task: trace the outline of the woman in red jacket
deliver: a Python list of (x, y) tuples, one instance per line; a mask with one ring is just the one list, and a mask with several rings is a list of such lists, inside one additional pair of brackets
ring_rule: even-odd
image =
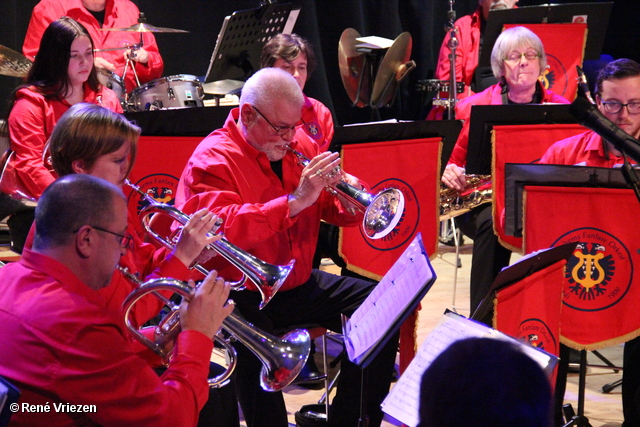
[[(44, 148), (56, 122), (71, 105), (82, 102), (98, 104), (117, 112), (123, 111), (116, 95), (113, 91), (100, 85), (93, 62), (93, 42), (86, 29), (79, 23), (68, 17), (63, 17), (49, 24), (43, 35), (38, 55), (29, 72), (25, 84), (16, 89), (13, 95), (13, 102), (8, 114), (7, 124), (10, 140), (11, 155), (2, 177), (2, 190), (4, 194), (20, 199), (37, 200), (47, 186), (55, 180), (56, 176), (45, 163), (43, 156)], [(33, 207), (24, 209), (12, 214), (8, 222), (10, 229), (13, 250), (21, 252), (26, 236), (33, 221)]]

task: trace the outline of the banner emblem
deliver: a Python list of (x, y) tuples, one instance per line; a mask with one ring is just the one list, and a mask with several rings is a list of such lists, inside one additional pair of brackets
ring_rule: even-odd
[[(168, 174), (154, 174), (144, 177), (135, 183), (141, 190), (158, 202), (173, 206), (175, 202), (175, 196), (178, 183), (178, 178)], [(129, 196), (129, 203), (130, 209), (135, 206), (136, 213), (140, 213), (143, 208), (149, 205), (149, 202), (133, 190)]]
[(557, 343), (555, 338), (549, 327), (547, 326), (545, 322), (537, 318), (531, 318), (525, 320), (520, 323), (518, 330), (517, 338), (524, 342), (542, 350), (545, 350), (553, 353), (557, 347)]
[(581, 228), (571, 231), (560, 237), (552, 246), (573, 242), (579, 242), (574, 253), (568, 260), (564, 275), (566, 280), (563, 286), (563, 304), (580, 311), (597, 311), (606, 309), (618, 303), (626, 294), (630, 288), (633, 275), (633, 266), (630, 254), (625, 245), (616, 237), (602, 230), (593, 228)]

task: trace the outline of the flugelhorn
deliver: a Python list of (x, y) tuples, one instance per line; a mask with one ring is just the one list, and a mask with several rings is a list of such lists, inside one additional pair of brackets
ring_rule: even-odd
[[(400, 220), (404, 209), (404, 196), (402, 192), (395, 188), (388, 188), (381, 191), (375, 195), (372, 195), (363, 190), (358, 189), (344, 181), (342, 179), (334, 185), (324, 188), (329, 192), (335, 196), (340, 195), (344, 197), (350, 202), (355, 205), (357, 209), (364, 213), (362, 228), (366, 236), (372, 239), (378, 239), (383, 237), (390, 233)], [(305, 155), (285, 144), (285, 148), (296, 156), (300, 165), (305, 168), (311, 161)], [(335, 175), (341, 173), (341, 169), (338, 166), (332, 173)]]
[[(141, 284), (134, 276), (125, 273), (125, 277), (140, 285), (126, 297), (122, 307), (125, 325), (135, 339), (152, 350), (168, 363), (172, 355), (172, 350), (166, 351), (167, 344), (175, 340), (181, 329), (179, 315), (179, 306), (161, 296), (158, 291), (171, 291), (188, 298), (195, 290), (186, 283), (173, 279), (167, 278), (153, 279)], [(301, 329), (294, 330), (279, 338), (262, 331), (244, 320), (235, 313), (231, 313), (222, 323), (223, 329), (254, 353), (263, 364), (260, 381), (262, 389), (269, 392), (278, 391), (290, 384), (298, 375), (304, 366), (309, 355), (311, 340), (308, 331)], [(136, 302), (150, 293), (161, 299), (171, 310), (161, 321), (154, 331), (152, 340), (143, 335), (131, 319), (131, 311)], [(225, 372), (208, 380), (209, 386), (215, 388), (225, 385), (237, 364), (237, 355), (235, 350), (227, 340), (218, 332), (214, 338), (227, 352), (229, 364)]]
[[(274, 265), (266, 262), (241, 249), (229, 242), (226, 238), (222, 237), (208, 246), (223, 257), (243, 273), (243, 278), (238, 282), (232, 282), (232, 290), (242, 290), (248, 277), (256, 286), (261, 295), (260, 309), (264, 308), (282, 285), (292, 270), (295, 263), (293, 259), (286, 265)], [(151, 228), (151, 217), (155, 214), (162, 214), (167, 215), (184, 226), (191, 217), (172, 206), (158, 202), (129, 181), (125, 179), (124, 183), (139, 193), (149, 204), (140, 211), (140, 217), (145, 229), (154, 239), (167, 248), (172, 250), (175, 244), (171, 236), (162, 236)], [(203, 267), (195, 263), (194, 268), (206, 276), (209, 272)], [(220, 219), (216, 226), (219, 227), (222, 223)]]

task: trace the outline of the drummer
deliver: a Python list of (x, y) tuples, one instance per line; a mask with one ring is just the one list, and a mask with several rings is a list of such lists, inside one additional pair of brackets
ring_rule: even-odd
[[(117, 112), (123, 112), (120, 103), (114, 92), (100, 85), (97, 77), (93, 59), (93, 44), (88, 32), (81, 24), (68, 17), (63, 17), (50, 24), (44, 32), (40, 46), (43, 54), (38, 56), (30, 69), (25, 84), (15, 90), (7, 121), (11, 148), (13, 154), (2, 178), (4, 197), (8, 195), (34, 200), (38, 199), (46, 187), (54, 181), (55, 177), (43, 159), (44, 148), (56, 122), (71, 105), (83, 102), (98, 104)], [(34, 208), (26, 209), (12, 213), (8, 221), (12, 249), (20, 253), (33, 220)]]
[[(98, 50), (95, 55), (94, 62), (96, 66), (122, 77), (128, 56), (131, 60), (141, 84), (162, 76), (163, 68), (163, 61), (152, 32), (142, 33), (143, 47), (128, 48), (140, 43), (140, 33), (128, 31), (100, 31), (100, 29), (125, 28), (132, 26), (138, 22), (140, 12), (136, 5), (129, 0), (41, 0), (33, 9), (23, 47), (23, 54), (32, 61), (37, 53), (42, 35), (49, 24), (62, 16), (69, 16), (86, 27), (94, 42), (94, 48)], [(125, 91), (129, 92), (138, 86), (134, 74), (129, 66), (124, 77)], [(100, 49), (122, 48), (121, 49), (100, 51)]]

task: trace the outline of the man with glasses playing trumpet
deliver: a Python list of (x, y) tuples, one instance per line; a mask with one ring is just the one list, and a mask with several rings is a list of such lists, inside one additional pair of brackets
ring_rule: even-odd
[(207, 377), (213, 337), (232, 310), (232, 305), (226, 305), (230, 287), (213, 272), (180, 308), (181, 331), (175, 341), (174, 356), (165, 373), (159, 378), (143, 358), (135, 353), (119, 314), (109, 309), (97, 291), (109, 285), (116, 265), (128, 248), (126, 200), (119, 187), (85, 173), (60, 178), (47, 188), (40, 199), (35, 214), (35, 236), (32, 249), (25, 249), (20, 261), (0, 269), (3, 291), (0, 296), (0, 321), (4, 331), (0, 353), (0, 373), (22, 390), (18, 410), (13, 413), (11, 421), (21, 425), (69, 426), (83, 424), (148, 426), (155, 425), (195, 426), (200, 410), (208, 399)]
[[(268, 332), (280, 331), (303, 325), (315, 325), (341, 332), (341, 313), (351, 315), (373, 289), (375, 284), (352, 278), (338, 276), (311, 269), (321, 219), (340, 226), (357, 226), (364, 218), (345, 200), (334, 197), (323, 189), (342, 180), (358, 188), (363, 188), (358, 179), (338, 170), (340, 160), (337, 153), (323, 152), (299, 128), (302, 123), (300, 117), (304, 99), (299, 86), (289, 73), (276, 68), (264, 68), (256, 73), (245, 83), (238, 108), (232, 110), (223, 128), (215, 131), (203, 140), (192, 155), (181, 177), (176, 198), (176, 206), (188, 214), (206, 206), (225, 221), (221, 229), (231, 242), (266, 262), (281, 265), (295, 258), (295, 267), (277, 294), (263, 310), (259, 310), (260, 297), (257, 292), (233, 292), (238, 311), (255, 326)], [(237, 343), (238, 359), (236, 383), (241, 407), (249, 427), (288, 426), (287, 413), (282, 394), (264, 392), (257, 383), (262, 363), (241, 345)], [(397, 335), (386, 346), (367, 369), (366, 410), (370, 427), (379, 425), (383, 416), (379, 406), (388, 391), (397, 347)], [(343, 357), (337, 395), (333, 402), (329, 420), (330, 425), (356, 426), (359, 420), (361, 369)], [(239, 272), (230, 265), (216, 264), (221, 256), (210, 261), (228, 279), (239, 279)], [(311, 160), (304, 168), (298, 164), (298, 158), (290, 149), (298, 151)]]

